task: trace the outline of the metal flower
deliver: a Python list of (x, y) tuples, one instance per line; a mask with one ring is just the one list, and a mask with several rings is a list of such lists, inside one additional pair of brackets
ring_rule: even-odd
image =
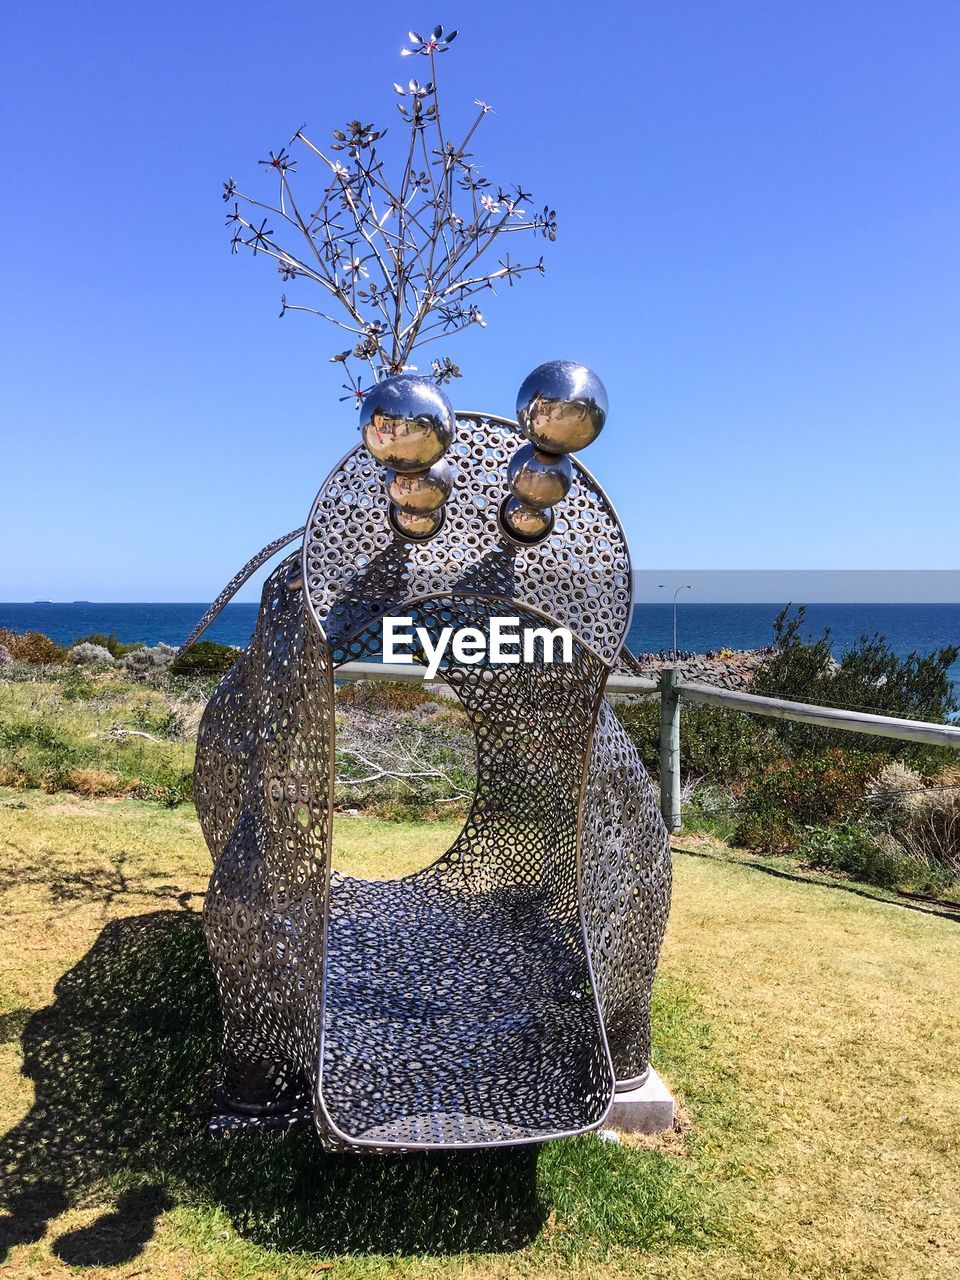
[(276, 154), (270, 149), (267, 159), (258, 161), (258, 164), (263, 167), (273, 168), (283, 174), (295, 171), (297, 166), (297, 161), (290, 158), (285, 148), (282, 148), (280, 152)]
[(358, 257), (351, 257), (347, 262), (344, 268), (344, 273), (354, 278), (368, 278), (369, 272), (363, 264), (363, 260)]
[(445, 357), (441, 360), (433, 360), (432, 367), (435, 380), (440, 386), (452, 379), (461, 377), (462, 375), (459, 365), (453, 363), (450, 357)]
[(397, 93), (402, 96), (410, 96), (417, 99), (424, 99), (433, 95), (436, 90), (435, 84), (430, 82), (422, 86), (416, 79), (411, 79), (406, 88), (398, 83), (394, 82), (394, 88)]
[(376, 131), (372, 124), (363, 125), (358, 119), (347, 124), (347, 132), (338, 129), (332, 131), (334, 142), (331, 149), (339, 151), (346, 149), (355, 158), (359, 156), (360, 152), (373, 146), (387, 131)]
[(417, 54), (428, 56), (432, 54), (447, 51), (450, 45), (458, 35), (458, 31), (454, 30), (444, 35), (442, 26), (437, 25), (433, 30), (430, 36), (425, 40), (418, 32), (410, 31), (408, 35), (412, 48), (405, 48), (401, 50), (401, 56), (409, 56)]
[(537, 226), (543, 236), (551, 241), (555, 241), (557, 232), (556, 210), (552, 210), (545, 206), (542, 215), (538, 215), (537, 220)]

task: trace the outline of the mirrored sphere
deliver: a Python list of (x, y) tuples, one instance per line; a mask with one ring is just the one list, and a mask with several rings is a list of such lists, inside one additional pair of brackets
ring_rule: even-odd
[(530, 507), (541, 508), (553, 506), (566, 496), (572, 484), (572, 465), (567, 457), (542, 452), (532, 444), (526, 444), (516, 451), (509, 463), (507, 475), (509, 489), (513, 496)]
[(446, 397), (430, 379), (418, 375), (402, 374), (384, 380), (371, 389), (363, 400), (360, 412), (360, 427), (366, 447), (376, 460), (398, 472), (424, 471), (439, 460), (452, 441), (455, 429), (455, 415)]
[(558, 360), (540, 365), (524, 380), (517, 397), (517, 419), (528, 438), (541, 450), (557, 455), (581, 450), (595, 440), (604, 426), (608, 410), (607, 393), (599, 377), (587, 367), (572, 361)]
[(444, 508), (425, 513), (415, 513), (403, 511), (391, 505), (390, 512), (390, 519), (396, 532), (402, 536), (417, 541), (425, 540), (437, 533), (444, 521)]
[(444, 459), (426, 471), (406, 473), (388, 470), (386, 478), (388, 496), (398, 509), (411, 514), (432, 512), (441, 507), (449, 497), (452, 489), (453, 477), (450, 466)]
[(540, 541), (549, 534), (553, 527), (554, 521), (553, 513), (549, 509), (531, 507), (510, 496), (502, 505), (500, 511), (500, 522), (505, 532), (511, 537), (519, 542), (530, 543)]

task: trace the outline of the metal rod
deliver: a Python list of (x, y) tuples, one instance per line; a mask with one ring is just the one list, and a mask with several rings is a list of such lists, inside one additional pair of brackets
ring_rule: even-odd
[[(767, 717), (792, 720), (837, 730), (952, 747), (960, 750), (960, 727), (883, 716), (766, 697), (674, 678), (672, 685), (673, 692), (689, 702), (719, 706)], [(385, 664), (374, 662), (348, 662), (336, 669), (335, 679), (349, 681), (364, 680), (422, 682), (425, 677), (424, 667), (414, 664)], [(662, 683), (659, 679), (615, 673), (608, 677), (604, 691), (609, 694), (647, 694), (662, 692)], [(665, 668), (664, 677), (675, 668)]]
[(682, 698), (691, 702), (718, 706), (773, 718), (792, 720), (837, 730), (952, 747), (960, 749), (960, 728), (951, 726), (864, 713), (779, 699), (719, 688), (701, 683), (680, 680), (674, 686)]
[(416, 683), (425, 681), (425, 667), (415, 664), (389, 664), (372, 661), (366, 662), (346, 662), (334, 670), (334, 679), (352, 682), (366, 680)]

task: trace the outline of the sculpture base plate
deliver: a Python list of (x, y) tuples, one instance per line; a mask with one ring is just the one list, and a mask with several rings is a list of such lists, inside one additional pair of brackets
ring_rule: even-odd
[(235, 1131), (243, 1129), (258, 1129), (273, 1132), (284, 1132), (294, 1129), (312, 1127), (313, 1121), (312, 1110), (307, 1102), (296, 1104), (283, 1111), (256, 1114), (232, 1108), (218, 1087), (214, 1092), (212, 1109), (206, 1126), (211, 1136), (224, 1137)]
[(674, 1123), (676, 1110), (674, 1098), (658, 1073), (652, 1068), (643, 1084), (634, 1089), (617, 1093), (612, 1106), (604, 1122), (604, 1126), (628, 1133), (653, 1134), (672, 1129)]

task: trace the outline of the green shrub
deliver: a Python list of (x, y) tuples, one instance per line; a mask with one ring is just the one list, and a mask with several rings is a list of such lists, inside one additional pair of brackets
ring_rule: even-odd
[(113, 665), (114, 657), (106, 647), (89, 641), (82, 641), (75, 644), (69, 649), (68, 654), (70, 661), (76, 665), (88, 665), (92, 664)]
[(794, 852), (804, 839), (805, 828), (838, 825), (863, 816), (866, 810), (865, 792), (868, 781), (883, 762), (883, 758), (859, 751), (830, 746), (816, 754), (780, 758), (749, 779), (740, 799), (739, 818), (735, 834), (736, 842), (747, 847), (777, 853)]
[(844, 873), (856, 880), (890, 890), (938, 894), (950, 886), (951, 876), (941, 868), (924, 864), (911, 855), (896, 838), (869, 821), (853, 820), (834, 827), (817, 827), (809, 829), (797, 852), (800, 858), (812, 868)]
[(59, 689), (61, 697), (70, 702), (78, 702), (83, 703), (93, 701), (97, 694), (97, 686), (86, 672), (78, 664), (65, 669), (65, 673), (59, 680)]
[[(699, 706), (684, 703), (681, 710), (680, 761), (682, 775), (737, 788), (773, 757), (777, 743), (767, 724), (751, 716), (717, 707)], [(649, 772), (659, 774), (660, 703), (658, 698), (619, 703), (615, 709)]]
[[(865, 878), (864, 873), (875, 860), (878, 849), (878, 832), (861, 819), (851, 819), (832, 827), (817, 826), (809, 828), (797, 846), (797, 854), (812, 868), (844, 872), (856, 878)], [(887, 883), (887, 887), (892, 887), (889, 874), (885, 871), (875, 883)]]
[(371, 680), (345, 683), (338, 686), (336, 695), (338, 703), (345, 707), (350, 707), (373, 713), (407, 711), (437, 699), (419, 685), (396, 681), (380, 682)]
[(229, 670), (239, 658), (239, 650), (211, 641), (200, 641), (192, 646), (170, 665), (169, 669), (174, 675), (221, 674)]
[(106, 649), (115, 661), (136, 649), (143, 647), (144, 642), (125, 643), (120, 641), (115, 634), (92, 633), (78, 638), (71, 647), (75, 648), (82, 644), (92, 644)]
[[(960, 653), (958, 646), (948, 646), (923, 656), (915, 652), (901, 659), (891, 649), (882, 635), (864, 636), (844, 651), (838, 664), (831, 656), (829, 629), (816, 639), (803, 636), (805, 608), (800, 606), (794, 615), (789, 605), (775, 619), (775, 654), (757, 670), (751, 691), (766, 696), (943, 724), (959, 708), (948, 671)], [(851, 735), (785, 720), (773, 722), (773, 730), (791, 755), (820, 750), (826, 745), (851, 744)], [(950, 750), (891, 740), (886, 745), (886, 755), (907, 759), (927, 773), (949, 762)]]

